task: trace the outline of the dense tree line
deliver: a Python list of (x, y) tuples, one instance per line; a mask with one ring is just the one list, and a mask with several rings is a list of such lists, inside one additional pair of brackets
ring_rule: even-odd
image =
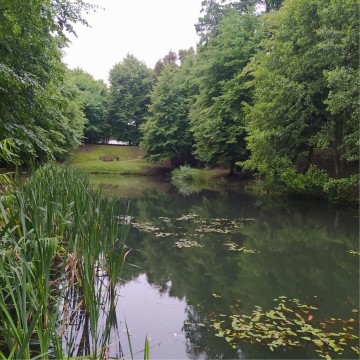
[[(196, 26), (201, 40), (195, 55), (191, 54), (191, 66), (187, 60), (179, 65), (163, 67), (152, 92), (147, 122), (142, 126), (143, 136), (142, 145), (147, 149), (149, 159), (164, 160), (182, 156), (188, 160), (188, 152), (207, 165), (224, 165), (233, 170), (235, 164), (259, 174), (270, 184), (277, 184), (282, 190), (303, 191), (320, 190), (330, 194), (339, 195), (358, 181), (356, 167), (359, 157), (359, 40), (359, 8), (357, 0), (302, 0), (230, 2), (209, 0), (203, 2), (203, 15)], [(248, 5), (260, 5), (264, 11), (260, 14)], [(331, 158), (332, 168), (327, 167)]]
[[(80, 0), (4, 0), (0, 6), (0, 139), (14, 138), (16, 152), (20, 161), (62, 159), (82, 142), (97, 143), (113, 139), (144, 147), (150, 160), (226, 166), (233, 172), (236, 164), (244, 170), (257, 173), (270, 184), (278, 184), (281, 188), (299, 191), (320, 190), (339, 193), (359, 180), (348, 170), (359, 161), (359, 8), (357, 0), (203, 0), (200, 19), (195, 27), (199, 36), (198, 48), (169, 52), (151, 69), (130, 53), (110, 70), (108, 86), (80, 69), (68, 70), (61, 60), (61, 52), (67, 43), (66, 33), (73, 32), (73, 24), (77, 22), (87, 23), (81, 18), (81, 11), (93, 8)], [(332, 159), (332, 169), (328, 167), (328, 159)]]

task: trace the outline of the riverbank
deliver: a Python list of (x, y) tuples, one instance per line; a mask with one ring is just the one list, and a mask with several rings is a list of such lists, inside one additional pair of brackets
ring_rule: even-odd
[[(233, 175), (229, 175), (229, 169), (222, 167), (217, 167), (212, 169), (189, 169), (190, 175), (188, 173), (187, 168), (180, 172), (181, 181), (177, 181), (175, 185), (186, 193), (209, 187), (234, 188), (248, 188), (255, 192), (265, 194), (271, 194), (275, 196), (285, 196), (306, 197), (320, 199), (328, 199), (333, 202), (358, 204), (359, 200), (359, 194), (358, 187), (353, 186), (348, 189), (343, 188), (342, 183), (338, 184), (330, 178), (328, 180), (328, 188), (326, 191), (318, 186), (312, 189), (302, 188), (298, 188), (286, 189), (282, 186), (272, 183), (263, 182), (241, 172), (237, 172)], [(145, 160), (145, 151), (139, 147), (135, 146), (107, 145), (83, 145), (77, 150), (69, 161), (70, 165), (92, 175), (113, 176), (148, 176), (159, 177), (169, 182), (171, 181), (171, 175), (173, 168), (170, 161), (162, 163), (153, 163)], [(318, 165), (328, 173), (327, 168), (330, 161), (320, 156), (316, 161), (316, 165)], [(350, 174), (356, 171), (352, 168), (347, 168)]]
[(100, 174), (123, 175), (135, 175), (144, 176), (170, 173), (172, 167), (168, 164), (154, 164), (149, 162), (144, 159), (145, 151), (139, 147), (133, 146), (103, 145), (84, 145), (79, 147), (69, 161), (70, 165), (79, 169), (89, 174)]
[[(135, 146), (107, 145), (84, 145), (79, 147), (69, 161), (72, 166), (80, 169), (88, 174), (115, 175), (159, 176), (164, 176), (170, 178), (170, 174), (173, 169), (171, 165), (170, 161), (162, 163), (156, 163), (150, 162), (144, 159), (145, 155), (145, 151), (139, 147)], [(230, 185), (239, 185), (244, 179), (238, 174), (229, 177), (229, 170), (221, 167), (205, 170), (207, 182), (215, 181), (216, 182), (222, 179)]]

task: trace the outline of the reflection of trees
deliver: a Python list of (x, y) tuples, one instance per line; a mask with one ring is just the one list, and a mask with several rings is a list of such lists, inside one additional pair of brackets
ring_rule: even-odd
[[(214, 314), (233, 312), (236, 298), (240, 300), (240, 310), (248, 313), (256, 304), (271, 309), (274, 298), (283, 295), (318, 305), (321, 317), (348, 317), (350, 307), (358, 307), (358, 259), (347, 253), (348, 249), (358, 249), (357, 219), (350, 217), (349, 213), (328, 208), (326, 204), (269, 202), (249, 195), (245, 196), (234, 193), (205, 192), (189, 197), (173, 194), (150, 192), (137, 202), (134, 214), (138, 222), (150, 222), (164, 229), (164, 223), (159, 217), (176, 218), (193, 212), (209, 222), (216, 218), (256, 218), (231, 234), (207, 233), (201, 241), (206, 246), (184, 249), (176, 249), (173, 238), (160, 238), (151, 233), (141, 233), (137, 230), (131, 231), (127, 243), (142, 252), (136, 253), (130, 260), (143, 268), (138, 272), (146, 272), (149, 282), (159, 285), (162, 291), (179, 298), (187, 297), (189, 323), (207, 322)], [(188, 349), (194, 359), (204, 352), (210, 358), (239, 356), (236, 351), (220, 345), (224, 340), (215, 338), (208, 328), (186, 324), (184, 331), (190, 342)], [(223, 244), (230, 239), (240, 246), (261, 251), (257, 254), (247, 254), (229, 251)], [(193, 221), (182, 221), (181, 225), (186, 237), (193, 238), (196, 225)], [(243, 351), (260, 356), (262, 349), (244, 345)], [(166, 225), (166, 231), (176, 233), (179, 223), (172, 222)], [(222, 298), (213, 298), (213, 293), (220, 294)]]

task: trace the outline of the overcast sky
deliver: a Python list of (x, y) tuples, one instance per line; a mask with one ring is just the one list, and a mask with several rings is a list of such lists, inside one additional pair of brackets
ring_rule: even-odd
[(85, 16), (92, 28), (76, 25), (77, 38), (71, 37), (72, 44), (65, 50), (64, 62), (71, 68), (80, 67), (91, 74), (97, 79), (102, 79), (107, 81), (110, 68), (116, 63), (121, 61), (128, 53), (132, 54), (152, 68), (156, 62), (171, 50), (176, 51), (195, 46), (198, 40), (194, 26), (200, 16), (201, 0), (93, 0), (89, 2), (99, 5), (105, 10), (100, 9), (94, 14)]

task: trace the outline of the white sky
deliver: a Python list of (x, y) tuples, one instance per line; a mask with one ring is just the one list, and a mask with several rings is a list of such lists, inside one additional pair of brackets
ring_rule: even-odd
[(91, 13), (85, 17), (92, 28), (76, 25), (77, 38), (71, 37), (72, 44), (65, 50), (64, 62), (71, 68), (80, 67), (98, 79), (108, 80), (109, 70), (129, 53), (134, 55), (140, 60), (145, 62), (148, 67), (153, 68), (156, 62), (171, 50), (175, 51), (195, 46), (198, 40), (194, 26), (200, 16), (201, 0), (90, 0), (91, 3), (96, 4), (106, 10), (99, 9), (95, 14)]

